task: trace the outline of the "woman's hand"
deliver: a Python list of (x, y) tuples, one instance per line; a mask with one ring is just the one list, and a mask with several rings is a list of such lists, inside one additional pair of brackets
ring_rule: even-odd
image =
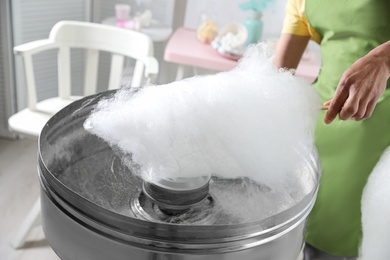
[(386, 88), (387, 81), (390, 76), (390, 41), (379, 46), (352, 64), (350, 68), (345, 71), (340, 80), (335, 93), (332, 99), (324, 103), (324, 106), (329, 108), (323, 121), (327, 124), (329, 124), (336, 118), (337, 114), (341, 120), (346, 120), (350, 119), (357, 120), (362, 120), (371, 116), (378, 100)]

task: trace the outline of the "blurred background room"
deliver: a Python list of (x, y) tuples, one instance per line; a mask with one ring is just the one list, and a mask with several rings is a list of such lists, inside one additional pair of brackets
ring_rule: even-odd
[[(248, 44), (263, 41), (275, 47), (283, 25), (286, 0), (253, 1), (247, 0), (104, 0), (0, 0), (0, 220), (0, 259), (31, 260), (35, 259), (50, 260), (59, 259), (50, 247), (38, 222), (33, 218), (26, 234), (20, 235), (20, 230), (39, 195), (39, 182), (37, 178), (37, 143), (38, 137), (25, 135), (10, 128), (8, 119), (17, 112), (27, 108), (28, 100), (24, 65), (22, 59), (14, 54), (13, 47), (26, 43), (48, 38), (50, 31), (57, 22), (65, 20), (89, 22), (117, 27), (126, 30), (135, 30), (148, 35), (153, 43), (153, 55), (158, 61), (158, 73), (154, 83), (163, 84), (198, 74), (210, 74), (234, 68)], [(57, 67), (57, 54), (54, 49), (33, 56), (33, 68), (38, 101), (56, 95), (58, 78)], [(320, 60), (316, 44), (310, 43), (297, 70), (297, 75), (312, 82), (317, 76)], [(84, 59), (87, 53), (79, 48), (71, 51), (71, 87), (76, 95), (82, 95), (82, 87), (85, 76)], [(110, 69), (110, 54), (101, 53), (97, 76), (97, 91), (103, 91), (108, 84)], [(128, 84), (133, 76), (135, 61), (125, 60), (121, 83)], [(263, 4), (259, 10), (253, 7), (255, 2)], [(254, 27), (257, 32), (250, 32)], [(118, 19), (121, 14), (123, 20)]]

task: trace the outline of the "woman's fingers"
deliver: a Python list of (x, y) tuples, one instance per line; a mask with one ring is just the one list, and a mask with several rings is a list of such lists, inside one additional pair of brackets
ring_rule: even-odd
[[(360, 121), (367, 118), (367, 110), (370, 104), (374, 104), (374, 107), (376, 103), (376, 99), (374, 97), (370, 97), (370, 95), (368, 95), (361, 97), (358, 101), (358, 107), (357, 112), (350, 118), (357, 121)], [(370, 113), (369, 115), (371, 115)]]
[(365, 119), (371, 116), (378, 100), (385, 90), (387, 85), (387, 82), (390, 77), (390, 57), (388, 54), (390, 50), (390, 41), (389, 41), (373, 49), (370, 52), (353, 63), (343, 74), (336, 89), (334, 97), (329, 101), (325, 102), (324, 106), (325, 108), (329, 105), (328, 110), (325, 116), (324, 120), (326, 124), (330, 124), (336, 117), (338, 113), (341, 120), (351, 119), (360, 120)]
[(348, 98), (349, 94), (349, 91), (339, 85), (336, 91), (336, 92), (335, 96), (331, 99), (330, 105), (324, 119), (325, 124), (330, 124), (334, 120), (341, 110), (343, 108), (344, 104)]
[(378, 100), (372, 100), (368, 103), (366, 111), (363, 117), (363, 119), (371, 117), (372, 114), (376, 105), (377, 101)]
[(328, 110), (331, 102), (333, 100), (329, 100), (327, 101), (322, 105), (321, 110)]
[(359, 109), (359, 97), (357, 93), (353, 93), (355, 94), (349, 96), (347, 100), (346, 100), (339, 113), (339, 116), (341, 120), (347, 120), (351, 118), (358, 113)]
[[(367, 95), (360, 93), (354, 93), (353, 90), (350, 90), (351, 93), (342, 105), (340, 110), (338, 113), (340, 120), (347, 120), (352, 119), (358, 121), (365, 119), (371, 116), (377, 102), (377, 98)], [(323, 107), (327, 109), (328, 113), (333, 108), (336, 112), (338, 107), (340, 107), (340, 103), (342, 103), (342, 98), (337, 99), (332, 103), (333, 99), (328, 101), (323, 104)], [(336, 114), (333, 119), (338, 115)], [(325, 115), (325, 120), (327, 119)]]
[(327, 101), (322, 105), (325, 107), (329, 107), (332, 101), (332, 99), (331, 99)]

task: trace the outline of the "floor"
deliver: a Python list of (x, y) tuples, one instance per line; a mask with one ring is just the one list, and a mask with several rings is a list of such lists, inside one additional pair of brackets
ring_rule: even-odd
[(58, 260), (59, 258), (53, 251), (45, 238), (41, 227), (36, 227), (30, 234), (26, 246), (22, 249), (16, 250), (11, 247), (10, 242), (19, 226), (39, 195), (39, 186), (36, 172), (37, 144), (37, 140), (32, 139), (10, 140), (0, 139), (0, 259), (9, 260)]

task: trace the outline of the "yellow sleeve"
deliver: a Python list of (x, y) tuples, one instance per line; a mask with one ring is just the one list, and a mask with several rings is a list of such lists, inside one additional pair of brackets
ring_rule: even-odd
[(310, 25), (306, 17), (305, 10), (305, 0), (288, 0), (286, 6), (286, 14), (282, 31), (282, 33), (292, 34), (300, 36), (310, 36), (312, 40), (316, 41), (318, 44), (321, 40), (321, 37)]

